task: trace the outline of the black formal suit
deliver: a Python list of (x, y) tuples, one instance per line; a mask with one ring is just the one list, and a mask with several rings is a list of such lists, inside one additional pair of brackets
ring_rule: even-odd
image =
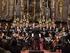
[(10, 50), (11, 52), (14, 53), (18, 53), (17, 41), (16, 38), (12, 37), (11, 43), (10, 47), (11, 45)]
[(45, 32), (45, 37), (48, 37), (49, 36), (48, 33), (49, 35), (48, 31), (50, 30), (47, 29), (45, 30), (46, 34)]
[(40, 32), (39, 28), (34, 28), (33, 30), (34, 36), (35, 34), (34, 39), (35, 37), (38, 41), (39, 38), (39, 34)]
[(2, 32), (2, 28), (0, 28), (0, 32)]
[(33, 28), (32, 31), (33, 34), (34, 32), (33, 43), (34, 48), (32, 49), (37, 49), (38, 51), (39, 47), (39, 35), (40, 31), (39, 28)]
[(62, 53), (70, 53), (70, 42), (69, 44), (70, 38), (70, 34), (68, 34), (68, 35), (61, 38), (61, 45)]

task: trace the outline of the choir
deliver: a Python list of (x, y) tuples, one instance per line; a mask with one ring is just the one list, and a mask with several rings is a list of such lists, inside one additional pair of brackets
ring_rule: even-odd
[(20, 53), (21, 50), (47, 50), (56, 51), (58, 48), (60, 50), (61, 49), (68, 46), (69, 48), (70, 46), (69, 47), (70, 43), (70, 37), (69, 39), (70, 35), (70, 29), (62, 25), (62, 23), (59, 24), (61, 25), (56, 24), (53, 20), (52, 22), (42, 23), (44, 24), (40, 23), (28, 23), (28, 22), (24, 25), (25, 24), (21, 25), (15, 25), (13, 22), (10, 28), (8, 28), (8, 24), (6, 24), (6, 25), (3, 29), (1, 25), (2, 25), (0, 22), (0, 47), (1, 47), (12, 52), (13, 53)]

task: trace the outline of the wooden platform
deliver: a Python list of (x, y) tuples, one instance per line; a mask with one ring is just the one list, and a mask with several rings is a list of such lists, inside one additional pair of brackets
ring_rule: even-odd
[(57, 50), (55, 51), (57, 52), (51, 52), (48, 50), (40, 50), (42, 51), (38, 50), (24, 50), (26, 51), (21, 51), (21, 53), (63, 53), (61, 51)]

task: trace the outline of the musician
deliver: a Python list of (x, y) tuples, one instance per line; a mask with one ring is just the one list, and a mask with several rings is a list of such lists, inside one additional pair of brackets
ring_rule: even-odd
[(21, 33), (22, 31), (23, 33), (23, 27), (24, 27), (22, 23), (21, 22), (19, 28)]
[(10, 35), (12, 36), (12, 35), (14, 31), (14, 29), (12, 25), (9, 30)]
[(37, 24), (33, 23), (32, 26), (32, 28), (35, 28), (35, 25)]
[(6, 50), (5, 49), (0, 47), (0, 53), (12, 53), (10, 51)]
[(62, 23), (60, 23), (59, 27), (59, 31), (61, 31), (63, 27)]
[(49, 29), (48, 27), (50, 33), (51, 31), (52, 33), (52, 26), (50, 22), (49, 24)]
[(40, 50), (46, 49), (43, 47), (45, 47), (44, 44), (44, 37), (43, 39), (42, 34), (39, 34), (39, 42), (40, 46), (39, 44)]
[(20, 27), (17, 26), (16, 30), (19, 34), (21, 32)]
[(34, 28), (33, 31), (32, 35), (33, 39), (33, 41), (34, 45), (33, 43), (34, 47), (33, 45), (34, 49), (37, 49), (38, 51), (39, 47), (39, 43), (38, 45), (39, 41), (39, 35), (38, 35), (39, 33), (39, 29), (38, 28)]
[(6, 34), (2, 32), (1, 37), (1, 45), (2, 43), (1, 47), (5, 49), (9, 49), (9, 46), (7, 38), (6, 40), (7, 36), (5, 35)]
[(62, 53), (70, 53), (70, 34), (66, 35), (68, 36), (64, 36), (61, 38), (61, 42), (62, 46), (61, 44)]
[(9, 45), (10, 43), (10, 51), (13, 53), (19, 53), (19, 49), (17, 43), (17, 39), (18, 41), (19, 36), (18, 32), (13, 32), (11, 39)]
[(13, 22), (9, 31), (12, 33), (16, 32), (16, 27), (14, 23)]
[(45, 49), (51, 49), (51, 45), (52, 41), (51, 43), (52, 38), (52, 34), (49, 32), (47, 37), (43, 37), (45, 38)]
[(3, 47), (3, 43), (2, 38), (3, 40), (4, 33), (0, 32), (0, 47)]
[(68, 34), (70, 35), (70, 30), (69, 28)]
[(6, 33), (4, 34), (7, 35), (7, 33), (8, 29), (6, 25), (4, 29), (2, 29), (2, 32)]
[(20, 52), (23, 47), (23, 41), (24, 43), (23, 38), (23, 37), (20, 33), (17, 39), (17, 48), (19, 53), (20, 53)]
[(2, 32), (2, 27), (0, 22), (0, 32)]
[(17, 48), (16, 50), (17, 46), (17, 42), (15, 38), (14, 37), (11, 41), (10, 51), (13, 53), (17, 53)]
[(46, 35), (47, 31), (45, 27), (43, 27), (41, 33), (42, 33), (42, 37), (49, 35), (47, 33)]
[(62, 34), (63, 36), (67, 36), (67, 33), (65, 27), (63, 27), (62, 30)]
[(54, 46), (55, 52), (57, 49), (60, 53), (61, 49), (60, 51), (61, 47), (61, 43), (60, 39), (62, 38), (62, 34), (63, 33), (59, 32), (57, 34), (56, 32), (54, 39), (55, 37), (54, 42)]
[(32, 46), (31, 44), (33, 50), (34, 48), (35, 50), (35, 42), (34, 37), (34, 33), (31, 34)]

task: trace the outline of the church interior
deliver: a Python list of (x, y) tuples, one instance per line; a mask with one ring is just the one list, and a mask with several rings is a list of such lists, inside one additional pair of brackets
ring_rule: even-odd
[(0, 53), (70, 53), (70, 0), (0, 0)]

